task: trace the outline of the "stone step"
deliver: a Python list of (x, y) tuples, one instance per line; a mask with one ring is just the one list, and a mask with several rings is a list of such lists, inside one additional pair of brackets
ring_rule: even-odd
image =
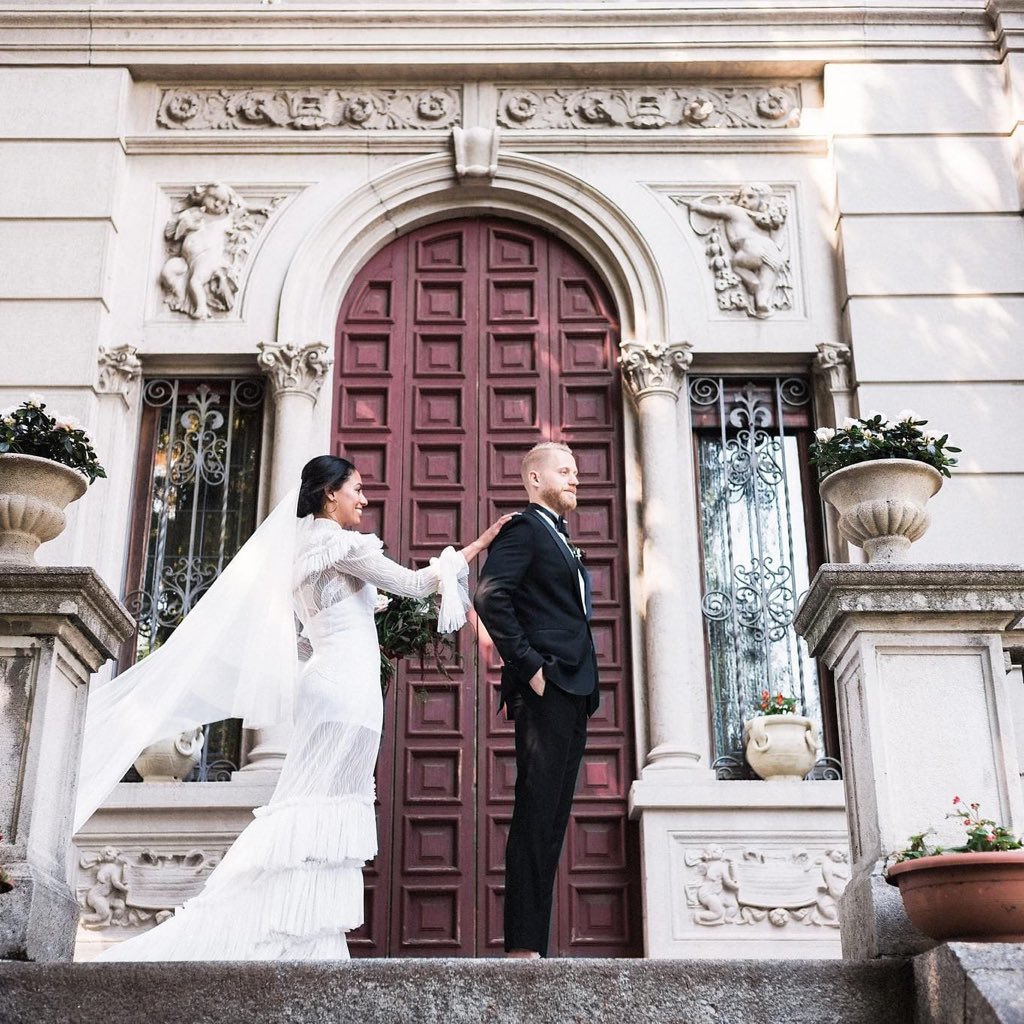
[(576, 959), (535, 961), (420, 959), (303, 963), (48, 964), (0, 962), (0, 1020), (6, 1024), (400, 1024), (868, 1024), (906, 1024), (914, 1020), (913, 970), (909, 962), (777, 961), (699, 961)]

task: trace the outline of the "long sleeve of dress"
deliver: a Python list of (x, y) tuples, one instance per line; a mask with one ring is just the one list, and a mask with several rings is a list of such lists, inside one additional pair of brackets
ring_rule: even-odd
[(310, 520), (304, 527), (303, 539), (296, 565), (296, 597), (299, 616), (306, 623), (323, 608), (345, 598), (366, 584), (395, 595), (422, 599), (438, 592), (441, 597), (438, 619), (438, 630), (448, 634), (464, 625), (469, 606), (468, 583), (468, 566), (463, 556), (449, 546), (426, 567), (418, 570), (409, 569), (387, 558), (382, 551), (382, 543), (376, 536), (345, 530), (327, 520)]
[(338, 562), (341, 570), (367, 582), (379, 589), (395, 595), (422, 598), (438, 592), (441, 597), (438, 619), (438, 632), (443, 633), (454, 632), (464, 624), (469, 606), (468, 581), (469, 568), (463, 556), (451, 547), (446, 548), (427, 566), (418, 570), (409, 569), (391, 560), (376, 547), (369, 550), (354, 550)]

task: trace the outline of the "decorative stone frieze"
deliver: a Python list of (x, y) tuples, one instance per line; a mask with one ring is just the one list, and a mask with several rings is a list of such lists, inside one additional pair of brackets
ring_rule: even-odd
[(333, 362), (326, 345), (318, 342), (300, 346), (287, 343), (261, 342), (257, 344), (258, 352), (257, 361), (260, 368), (269, 378), (276, 398), (286, 394), (302, 394), (315, 402), (325, 377)]
[(778, 928), (793, 924), (833, 928), (839, 928), (838, 901), (850, 877), (847, 852), (841, 848), (814, 852), (803, 848), (788, 850), (768, 850), (746, 849), (727, 852), (722, 846), (710, 846), (703, 849), (688, 849), (683, 852), (685, 900), (694, 924), (707, 927), (726, 925), (755, 925), (765, 921)]
[(448, 130), (461, 122), (461, 94), (459, 90), (448, 88), (415, 89), (347, 88), (314, 87), (292, 89), (214, 88), (167, 89), (162, 93), (155, 121), (160, 128), (174, 130), (249, 130), (281, 128), (310, 131), (329, 129), (359, 131), (409, 129), (426, 130)]
[(646, 87), (570, 88), (519, 87), (503, 89), (499, 93), (497, 121), (500, 126), (511, 129), (566, 129), (587, 130), (628, 129), (651, 130), (762, 129), (797, 127), (802, 113), (800, 85), (775, 85), (710, 87), (694, 85)]
[(142, 372), (141, 362), (138, 357), (138, 349), (128, 344), (123, 344), (118, 346), (107, 347), (100, 345), (98, 355), (98, 377), (94, 390), (101, 394), (118, 394), (127, 400), (136, 382), (141, 378)]
[(648, 394), (657, 393), (667, 394), (677, 398), (685, 380), (686, 373), (692, 361), (692, 345), (687, 341), (671, 343), (652, 343), (626, 342), (621, 345), (618, 360), (627, 389), (636, 401)]
[(123, 851), (113, 845), (94, 850), (84, 850), (79, 858), (76, 894), (80, 910), (80, 925), (91, 930), (158, 924), (170, 916), (175, 908), (197, 894), (222, 857), (220, 852), (208, 853), (200, 849), (164, 852), (149, 848), (135, 851)]
[(173, 216), (165, 225), (166, 256), (159, 279), (165, 303), (169, 310), (200, 320), (230, 313), (233, 309), (253, 243), (285, 196), (273, 196), (268, 202), (250, 206), (238, 191), (225, 183), (214, 182), (194, 187), (178, 204)]
[(705, 255), (713, 276), (718, 308), (723, 311), (740, 311), (754, 318), (768, 318), (778, 311), (793, 309), (793, 280), (789, 252), (789, 238), (784, 229), (789, 211), (789, 201), (768, 184), (748, 183), (731, 192), (669, 195), (672, 202), (687, 209), (689, 224), (696, 234), (706, 239)]
[(453, 143), (456, 174), (461, 181), (468, 179), (492, 179), (497, 172), (498, 156), (500, 141), (500, 131), (496, 128), (475, 127), (467, 129), (456, 127), (453, 131)]

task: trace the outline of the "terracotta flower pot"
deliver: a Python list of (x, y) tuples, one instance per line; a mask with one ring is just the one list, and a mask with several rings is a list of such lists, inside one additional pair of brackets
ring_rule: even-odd
[(814, 766), (818, 747), (817, 729), (814, 722), (808, 718), (792, 714), (757, 716), (744, 723), (744, 742), (747, 761), (759, 777), (767, 781), (801, 781)]
[(34, 456), (7, 453), (0, 455), (0, 564), (35, 565), (35, 553), (41, 543), (60, 535), (66, 524), (65, 507), (82, 496), (88, 487), (86, 476), (55, 461)]
[(897, 863), (888, 869), (887, 880), (899, 887), (905, 910), (912, 924), (922, 933), (938, 941), (971, 941), (1024, 942), (1024, 850), (1015, 851), (943, 854)]
[(925, 508), (927, 502), (942, 486), (943, 477), (937, 470), (925, 463), (906, 459), (882, 459), (853, 465), (836, 471), (821, 481), (819, 492), (823, 500), (835, 507), (839, 514), (838, 528), (843, 537), (864, 550), (870, 563), (905, 562), (911, 543), (922, 536), (930, 524), (930, 517)]

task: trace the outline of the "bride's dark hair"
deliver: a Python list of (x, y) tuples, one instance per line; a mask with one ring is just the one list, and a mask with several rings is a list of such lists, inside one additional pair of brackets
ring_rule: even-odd
[(355, 469), (354, 465), (344, 458), (330, 455), (324, 455), (313, 458), (303, 467), (297, 503), (296, 515), (301, 518), (321, 511), (326, 500), (326, 491), (338, 489), (345, 482)]

